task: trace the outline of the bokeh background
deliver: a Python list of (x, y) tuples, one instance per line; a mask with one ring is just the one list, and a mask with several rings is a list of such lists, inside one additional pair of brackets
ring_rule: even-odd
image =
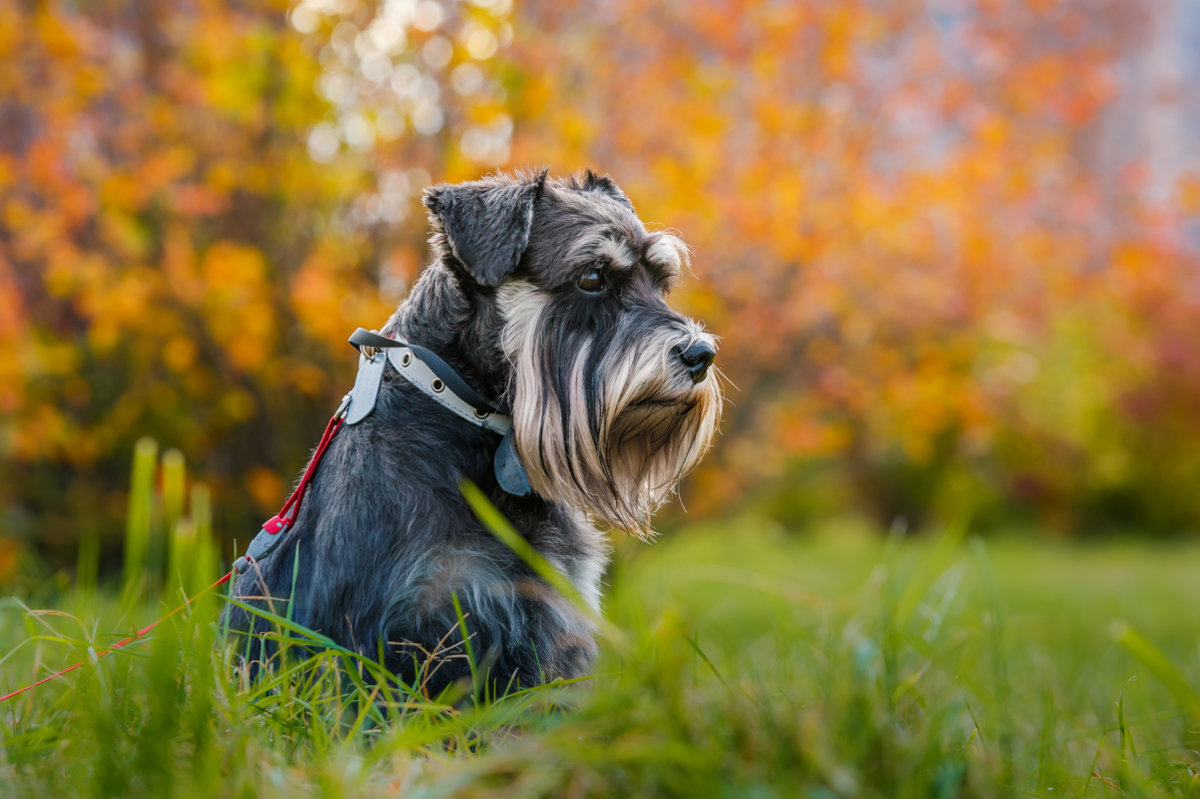
[[(812, 520), (853, 515), (885, 530), (921, 531), (955, 517), (978, 531), (1020, 529), (1033, 536), (1194, 536), (1200, 523), (1200, 5), (1184, 0), (807, 0), (583, 0), (299, 0), (0, 0), (0, 582), (29, 562), (70, 565), (83, 541), (116, 558), (123, 531), (134, 442), (144, 435), (185, 454), (191, 475), (212, 488), (218, 533), (244, 542), (280, 504), (356, 367), (345, 338), (356, 326), (379, 327), (427, 259), (420, 191), (433, 181), (468, 179), (496, 168), (544, 164), (561, 174), (586, 165), (612, 174), (648, 222), (677, 229), (695, 249), (694, 276), (674, 300), (722, 336), (720, 364), (732, 384), (722, 435), (711, 457), (681, 492), (690, 519), (754, 512), (801, 532)], [(661, 519), (666, 530), (683, 518), (678, 507)]]

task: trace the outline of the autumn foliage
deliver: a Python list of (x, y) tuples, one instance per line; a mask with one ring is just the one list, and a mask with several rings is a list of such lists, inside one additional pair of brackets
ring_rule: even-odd
[(804, 514), (840, 505), (911, 523), (965, 513), (995, 519), (1028, 513), (1069, 531), (1115, 525), (1177, 529), (1200, 522), (1200, 457), (1195, 446), (1200, 427), (1200, 350), (1187, 343), (1200, 318), (1194, 235), (1188, 244), (1184, 224), (1198, 213), (1195, 176), (1167, 175), (1151, 187), (1143, 150), (1103, 154), (1122, 113), (1147, 114), (1147, 108), (1123, 104), (1122, 68), (1144, 57), (1159, 19), (1126, 3), (978, 2), (933, 9), (923, 2), (604, 3), (604, 14), (575, 15), (550, 2), (524, 4), (528, 29), (513, 54), (530, 76), (519, 99), (514, 161), (599, 162), (621, 177), (644, 217), (680, 228), (696, 248), (699, 285), (688, 288), (687, 303), (725, 336), (720, 361), (736, 388), (719, 455), (685, 497), (691, 509), (725, 507), (743, 492), (769, 496), (784, 512)]
[(345, 335), (383, 322), (424, 258), (420, 188), (504, 165), (596, 166), (615, 175), (646, 219), (678, 229), (694, 247), (696, 279), (676, 299), (723, 337), (720, 363), (733, 384), (721, 445), (683, 495), (692, 512), (716, 513), (752, 499), (789, 516), (845, 509), (913, 523), (966, 512), (985, 520), (1031, 516), (1068, 532), (1118, 525), (1179, 532), (1200, 524), (1200, 350), (1193, 337), (1200, 321), (1195, 232), (1200, 180), (1182, 170), (1149, 170), (1144, 151), (1106, 146), (1130, 105), (1127, 69), (1155, 43), (1153, 10), (1122, 2), (982, 0), (935, 10), (920, 2), (602, 2), (390, 2), (53, 2), (0, 4), (0, 549), (37, 538), (50, 552), (68, 552), (80, 535), (111, 535), (121, 514), (131, 442), (146, 434), (183, 451), (214, 489), (223, 532), (244, 539), (282, 497), (354, 369)]

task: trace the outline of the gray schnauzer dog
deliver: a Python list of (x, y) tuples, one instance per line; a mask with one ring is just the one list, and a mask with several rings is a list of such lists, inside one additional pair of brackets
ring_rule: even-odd
[[(256, 559), (235, 583), (234, 596), (283, 615), (372, 657), (381, 651), (389, 671), (432, 696), (469, 674), (457, 602), (476, 658), (494, 692), (587, 674), (596, 652), (591, 621), (481, 524), (459, 489), (463, 478), (472, 481), (527, 541), (574, 585), (596, 611), (609, 548), (598, 524), (646, 536), (650, 517), (706, 452), (719, 420), (723, 397), (712, 368), (715, 340), (697, 323), (671, 309), (664, 298), (688, 264), (688, 248), (672, 234), (647, 231), (628, 199), (609, 178), (588, 173), (565, 179), (548, 179), (544, 171), (432, 187), (425, 192), (435, 258), (381, 333), (411, 345), (417, 358), (442, 361), (491, 408), (475, 409), (481, 419), (493, 409), (511, 417), (511, 435), (469, 423), (401, 373), (396, 362), (381, 358), (373, 409), (331, 439), (298, 512), (269, 558)], [(247, 646), (252, 663), (270, 657), (273, 649), (259, 633), (270, 625), (234, 606), (225, 617), (230, 629), (252, 634)]]

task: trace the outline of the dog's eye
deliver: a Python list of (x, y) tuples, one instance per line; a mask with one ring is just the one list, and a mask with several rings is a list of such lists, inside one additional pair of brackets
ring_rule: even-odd
[(589, 293), (598, 293), (604, 290), (606, 286), (605, 276), (602, 268), (593, 268), (577, 280), (577, 286), (583, 291)]

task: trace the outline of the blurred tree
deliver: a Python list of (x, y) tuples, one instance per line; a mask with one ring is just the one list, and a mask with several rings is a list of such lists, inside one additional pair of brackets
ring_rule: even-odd
[[(1200, 321), (1196, 257), (1175, 234), (1184, 218), (1174, 197), (1157, 204), (1126, 177), (1118, 184), (1100, 142), (1112, 119), (1105, 113), (1121, 88), (1118, 68), (1139, 55), (1155, 10), (1109, 0), (983, 0), (967, 3), (816, 0), (801, 3), (608, 0), (565, 7), (547, 0), (522, 3), (514, 57), (528, 79), (515, 99), (515, 162), (594, 163), (617, 174), (645, 217), (680, 228), (696, 248), (699, 283), (684, 288), (685, 302), (726, 338), (718, 360), (735, 385), (719, 458), (709, 461), (685, 504), (694, 509), (725, 505), (756, 484), (803, 494), (805, 487), (779, 478), (818, 458), (832, 465), (855, 506), (872, 510), (885, 524), (899, 516), (918, 523), (932, 511), (1029, 509), (1052, 521), (1085, 526), (1099, 520), (1195, 526), (1200, 520), (1200, 458), (1167, 442), (1200, 433), (1196, 406), (1200, 349), (1180, 347), (1179, 331)], [(1137, 496), (1124, 520), (1109, 498)]]
[(223, 533), (246, 540), (257, 518), (279, 505), (322, 423), (351, 378), (355, 362), (344, 340), (353, 327), (381, 325), (418, 267), (426, 225), (407, 218), (430, 175), (503, 161), (511, 126), (487, 64), (508, 32), (505, 6), (424, 0), (367, 5), (348, 0), (221, 2), (74, 2), (0, 3), (0, 454), (0, 556), (33, 531), (50, 552), (69, 549), (80, 534), (118, 535), (132, 441), (145, 434), (186, 452), (216, 489)]
[(1151, 76), (1177, 69), (1156, 55), (1153, 69), (1134, 68), (1189, 18), (1175, 3), (1152, 8), (1109, 0), (686, 2), (503, 0), (301, 0), (9, 3), (0, 4), (0, 577), (33, 531), (50, 551), (64, 553), (81, 533), (118, 535), (131, 443), (144, 434), (183, 451), (215, 489), (219, 531), (244, 540), (281, 499), (354, 367), (344, 336), (357, 325), (379, 325), (421, 266), (426, 225), (416, 195), (432, 180), (467, 178), (495, 165), (593, 166), (613, 172), (648, 220), (677, 227), (695, 247), (698, 280), (682, 287), (677, 301), (725, 337), (720, 362), (736, 386), (719, 449), (684, 496), (693, 512), (727, 507), (748, 490), (773, 494), (779, 508), (867, 507), (884, 522), (970, 508), (985, 513), (1029, 512), (1069, 529), (1118, 520), (1170, 529), (1200, 524), (1200, 454), (1181, 444), (1200, 434), (1200, 351), (1190, 341), (1200, 319), (1195, 235), (1200, 183), (1128, 144), (1147, 103), (1168, 107)]

